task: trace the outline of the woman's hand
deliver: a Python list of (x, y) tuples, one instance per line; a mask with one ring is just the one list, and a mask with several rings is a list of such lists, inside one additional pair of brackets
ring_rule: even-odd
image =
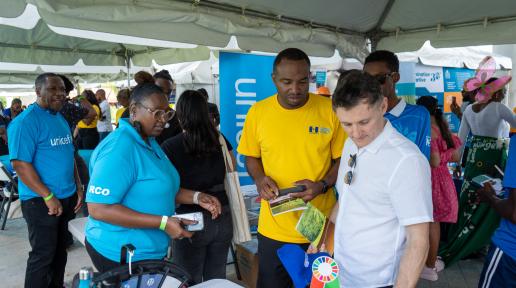
[(173, 239), (191, 238), (194, 234), (191, 232), (189, 232), (184, 229), (183, 230), (182, 224), (186, 225), (195, 224), (195, 222), (194, 221), (184, 220), (180, 220), (176, 218), (170, 217), (169, 217), (165, 228), (165, 232)]
[(198, 197), (199, 205), (203, 208), (211, 213), (213, 219), (217, 218), (221, 213), (221, 205), (219, 201), (216, 197), (209, 195), (205, 193), (201, 193)]

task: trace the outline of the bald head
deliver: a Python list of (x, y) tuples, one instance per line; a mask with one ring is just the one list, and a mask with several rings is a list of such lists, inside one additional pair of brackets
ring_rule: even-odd
[(96, 97), (99, 102), (101, 102), (107, 99), (106, 98), (105, 90), (101, 89), (98, 89), (96, 92)]

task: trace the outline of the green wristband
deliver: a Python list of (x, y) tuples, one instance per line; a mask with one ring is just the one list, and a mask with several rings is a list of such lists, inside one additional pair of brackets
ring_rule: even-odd
[(168, 222), (168, 216), (162, 216), (161, 225), (160, 223), (159, 229), (163, 231), (165, 231), (167, 222)]
[(53, 198), (54, 196), (55, 195), (51, 192), (48, 196), (44, 197), (43, 198), (45, 202), (46, 202)]
[(77, 97), (77, 101), (80, 101), (86, 99), (86, 97), (82, 95)]

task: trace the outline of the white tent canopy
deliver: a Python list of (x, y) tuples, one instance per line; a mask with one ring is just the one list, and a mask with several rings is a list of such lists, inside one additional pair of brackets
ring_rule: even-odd
[[(85, 65), (116, 66), (125, 66), (129, 55), (133, 64), (147, 67), (152, 63), (166, 64), (205, 59), (209, 57), (209, 47), (237, 47), (246, 51), (262, 51), (275, 53), (286, 47), (299, 47), (310, 55), (332, 57), (336, 49), (343, 58), (351, 57), (361, 60), (367, 55), (369, 41), (373, 48), (389, 49), (395, 51), (417, 50), (427, 40), (431, 40), (433, 46), (441, 47), (512, 43), (516, 41), (516, 2), (508, 0), (481, 1), (477, 0), (434, 1), (410, 0), (326, 0), (322, 2), (303, 0), (294, 1), (262, 0), (159, 0), (145, 1), (123, 0), (77, 0), (73, 1), (57, 0), (5, 0), (0, 2), (0, 61), (46, 65), (66, 60), (68, 65), (76, 65), (80, 59)], [(65, 43), (63, 48), (51, 46), (58, 42)], [(471, 68), (474, 63), (468, 60), (462, 64)], [(421, 57), (421, 61), (430, 61), (429, 57)]]
[(492, 56), (495, 60), (497, 64), (497, 69), (505, 69), (509, 70), (512, 69), (512, 62), (511, 58), (495, 54), (491, 52), (478, 50), (472, 47), (450, 48), (441, 48), (437, 49), (431, 46), (430, 42), (426, 42), (421, 49), (411, 52), (406, 52), (396, 53), (401, 62), (412, 62), (421, 63), (425, 65), (432, 66), (451, 67), (476, 69), (483, 58), (488, 55)]
[(56, 0), (4, 0), (1, 5), (16, 7), (5, 13), (0, 8), (0, 16), (11, 17), (21, 15), (25, 7), (22, 2), (34, 4), (43, 20), (53, 27), (69, 28), (170, 41), (220, 47), (227, 45), (231, 36), (236, 36), (240, 49), (276, 52), (286, 47), (299, 47), (314, 56), (332, 56), (336, 48), (343, 57), (364, 58), (367, 53), (367, 40), (371, 41), (373, 48), (389, 49), (395, 51), (411, 51), (420, 48), (426, 40), (431, 40), (434, 47), (449, 47), (491, 44), (507, 44), (516, 43), (516, 2), (509, 0), (480, 1), (476, 0), (434, 1), (412, 0), (335, 0), (315, 1), (307, 0), (289, 1), (267, 0), (159, 0), (145, 1), (123, 0), (78, 0), (74, 1)]

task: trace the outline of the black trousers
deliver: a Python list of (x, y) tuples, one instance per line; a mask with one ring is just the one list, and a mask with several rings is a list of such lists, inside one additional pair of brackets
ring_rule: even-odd
[[(85, 238), (85, 245), (87, 252), (91, 259), (93, 264), (98, 271), (98, 272), (103, 273), (123, 265), (119, 262), (117, 262), (113, 261), (99, 253)], [(143, 261), (144, 260), (140, 261), (135, 261), (132, 263), (139, 263)]]
[[(289, 288), (294, 286), (291, 279), (277, 255), (277, 250), (285, 244), (292, 244), (290, 243), (282, 242), (271, 239), (259, 234), (258, 235), (258, 246), (259, 268), (257, 283), (257, 288)], [(309, 248), (309, 243), (305, 244), (299, 244), (305, 251)]]
[(81, 128), (79, 129), (78, 130), (78, 149), (83, 149), (92, 150), (96, 148), (100, 141), (100, 137), (97, 128)]
[(64, 276), (67, 258), (66, 244), (70, 241), (71, 234), (68, 233), (68, 222), (75, 217), (73, 210), (77, 202), (77, 195), (73, 196), (60, 200), (63, 210), (63, 214), (58, 217), (54, 215), (48, 215), (48, 209), (42, 198), (38, 197), (21, 202), (22, 212), (27, 224), (29, 236), (29, 241), (32, 249), (29, 253), (25, 277), (25, 287), (29, 288), (43, 287), (41, 288), (54, 287), (62, 288), (64, 285)]
[(76, 150), (74, 157), (74, 158), (76, 162), (81, 183), (83, 185), (84, 191), (82, 201), (83, 204), (81, 209), (83, 213), (83, 216), (89, 216), (88, 210), (87, 209), (87, 205), (85, 200), (86, 198), (87, 187), (89, 182), (89, 173), (87, 165), (82, 157), (80, 157)]
[(213, 279), (226, 279), (226, 266), (227, 258), (233, 235), (233, 230), (231, 212), (228, 206), (223, 206), (221, 215), (215, 219), (211, 219), (211, 214), (203, 211), (204, 230), (195, 232), (191, 239), (174, 240), (172, 247), (172, 262), (182, 267), (189, 273), (193, 280), (191, 284), (196, 284)]
[(120, 266), (121, 264), (118, 262), (113, 261), (105, 257), (93, 248), (86, 238), (85, 243), (85, 245), (87, 252), (91, 259), (93, 264), (97, 270), (101, 273), (103, 273), (110, 270)]

